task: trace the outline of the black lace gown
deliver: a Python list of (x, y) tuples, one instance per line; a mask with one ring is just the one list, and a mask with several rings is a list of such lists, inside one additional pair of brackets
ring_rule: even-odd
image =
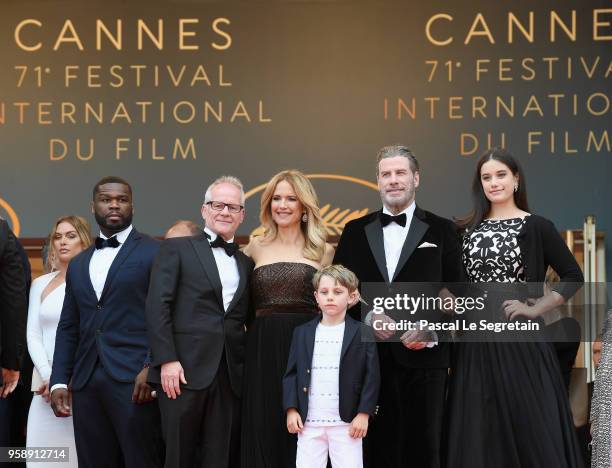
[(294, 327), (313, 319), (318, 312), (311, 280), (317, 269), (307, 264), (291, 262), (279, 262), (255, 268), (251, 285), (252, 297), (257, 316), (248, 332), (243, 398), (241, 450), (242, 468), (284, 468), (295, 467), (296, 447), (296, 436), (288, 433), (286, 426), (286, 417), (282, 407), (282, 379), (285, 372)]
[[(454, 468), (510, 468), (579, 467), (583, 466), (566, 392), (553, 346), (545, 342), (460, 342), (455, 345), (448, 400), (447, 442), (446, 466)], [(524, 218), (505, 220), (485, 220), (463, 239), (463, 258), (468, 278), (472, 282), (524, 282), (523, 263), (517, 237), (524, 227)]]

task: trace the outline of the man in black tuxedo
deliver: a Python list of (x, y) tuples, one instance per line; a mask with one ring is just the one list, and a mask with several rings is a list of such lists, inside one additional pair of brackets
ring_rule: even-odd
[[(31, 383), (33, 364), (27, 351), (26, 345), (23, 353), (21, 367), (19, 371), (19, 381), (13, 392), (5, 398), (0, 398), (0, 446), (26, 447), (26, 428), (29, 409), (32, 398)], [(15, 244), (17, 248), (24, 274), (25, 288), (24, 293), (26, 298), (24, 310), (27, 311), (29, 292), (31, 281), (31, 269), (27, 255), (19, 240), (15, 237)], [(19, 468), (26, 468), (26, 462), (21, 463), (0, 463), (0, 467)]]
[(94, 186), (91, 209), (100, 228), (100, 235), (92, 246), (75, 257), (69, 265), (66, 276), (65, 298), (57, 331), (51, 379), (51, 403), (56, 416), (63, 417), (74, 413), (73, 420), (79, 467), (110, 467), (149, 468), (162, 466), (162, 446), (159, 410), (151, 395), (152, 389), (146, 384), (148, 347), (145, 316), (145, 302), (153, 260), (159, 248), (159, 242), (138, 232), (132, 225), (133, 207), (131, 186), (120, 177), (105, 177)]
[[(24, 445), (22, 418), (23, 413), (21, 400), (26, 392), (30, 395), (29, 386), (25, 389), (19, 382), (25, 379), (27, 371), (23, 366), (27, 362), (26, 341), (27, 295), (27, 275), (24, 269), (29, 268), (26, 256), (25, 263), (23, 257), (25, 253), (5, 220), (0, 218), (0, 373), (0, 447)], [(25, 466), (25, 463), (16, 465), (0, 462), (0, 466)], [(27, 416), (27, 407), (24, 412)]]
[(0, 366), (1, 370), (0, 379), (0, 398), (6, 398), (14, 391), (19, 381), (21, 364), (25, 352), (27, 308), (26, 283), (19, 247), (16, 239), (5, 220), (0, 219)]
[(163, 242), (153, 268), (150, 291), (147, 300), (147, 323), (152, 356), (152, 363), (149, 380), (157, 384), (166, 449), (166, 467), (170, 468), (202, 466), (208, 468), (238, 466), (239, 398), (241, 394), (245, 344), (245, 325), (249, 311), (248, 282), (254, 263), (239, 250), (233, 240), (236, 231), (244, 218), (244, 194), (240, 180), (227, 176), (218, 179), (208, 188), (201, 211), (206, 224), (204, 232), (198, 236), (170, 238)]
[[(333, 262), (342, 264), (354, 272), (361, 282), (377, 282), (390, 284), (399, 282), (442, 283), (463, 281), (460, 243), (454, 224), (450, 221), (423, 210), (415, 204), (415, 192), (419, 184), (419, 168), (417, 160), (409, 149), (403, 146), (387, 146), (379, 151), (377, 159), (377, 180), (383, 204), (382, 209), (350, 222), (344, 227)], [(365, 453), (367, 466), (392, 468), (408, 466), (423, 467), (439, 467), (443, 412), (450, 356), (448, 343), (436, 342), (435, 338), (418, 331), (404, 333), (398, 342), (383, 342), (392, 337), (393, 332), (382, 330), (375, 332), (379, 341), (379, 354), (381, 366), (381, 389), (378, 415), (372, 425)], [(385, 314), (369, 314), (365, 321), (373, 325), (380, 325), (394, 320)]]

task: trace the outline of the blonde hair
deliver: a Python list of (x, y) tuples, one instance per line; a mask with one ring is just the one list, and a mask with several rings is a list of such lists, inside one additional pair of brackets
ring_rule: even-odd
[(317, 271), (313, 277), (312, 283), (315, 290), (318, 290), (322, 277), (327, 276), (331, 278), (340, 285), (347, 288), (350, 294), (351, 293), (358, 289), (359, 282), (355, 274), (347, 268), (341, 265), (336, 264), (327, 266)]
[(73, 226), (79, 238), (84, 249), (88, 248), (93, 242), (90, 230), (90, 225), (83, 217), (74, 215), (64, 216), (57, 219), (52, 227), (51, 232), (48, 237), (49, 249), (48, 259), (47, 262), (50, 267), (51, 271), (57, 270), (58, 266), (56, 263), (57, 259), (57, 253), (53, 244), (53, 240), (59, 226), (62, 222), (66, 222)]
[(310, 181), (299, 170), (285, 170), (273, 176), (268, 183), (261, 196), (260, 213), (260, 220), (264, 229), (263, 242), (274, 240), (278, 231), (276, 223), (272, 220), (271, 205), (273, 196), (278, 183), (285, 181), (290, 184), (307, 215), (307, 222), (300, 222), (301, 230), (305, 240), (303, 254), (306, 259), (320, 262), (325, 254), (326, 232), (320, 212), (316, 192)]

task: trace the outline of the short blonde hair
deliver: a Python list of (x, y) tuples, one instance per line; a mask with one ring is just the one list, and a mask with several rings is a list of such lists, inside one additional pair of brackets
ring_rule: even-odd
[(317, 271), (313, 277), (312, 283), (315, 290), (318, 290), (322, 277), (327, 276), (335, 280), (336, 283), (348, 289), (349, 293), (356, 291), (359, 285), (359, 281), (354, 273), (344, 266), (336, 264), (337, 265), (331, 265), (324, 267)]
[(56, 262), (57, 258), (57, 254), (53, 245), (53, 240), (58, 228), (59, 224), (66, 222), (73, 226), (82, 244), (83, 250), (87, 249), (93, 242), (89, 223), (82, 216), (71, 215), (67, 216), (62, 216), (56, 220), (48, 237), (49, 249), (48, 259), (47, 262), (53, 272), (57, 267)]
[(276, 224), (272, 219), (271, 208), (272, 199), (278, 183), (285, 181), (290, 184), (307, 215), (307, 222), (301, 222), (301, 230), (305, 240), (303, 254), (306, 259), (321, 262), (325, 253), (326, 232), (320, 212), (316, 192), (311, 183), (304, 174), (296, 170), (285, 170), (274, 175), (267, 184), (261, 197), (260, 212), (260, 220), (264, 229), (263, 242), (272, 240), (276, 237), (278, 230)]

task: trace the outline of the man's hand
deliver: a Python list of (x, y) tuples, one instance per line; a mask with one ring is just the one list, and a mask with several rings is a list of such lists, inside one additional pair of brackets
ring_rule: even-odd
[(2, 368), (2, 378), (3, 384), (0, 388), (0, 398), (7, 398), (15, 389), (18, 383), (20, 374), (19, 370), (14, 370)]
[(154, 399), (152, 395), (152, 388), (147, 382), (148, 372), (148, 368), (144, 368), (136, 377), (135, 382), (132, 398), (132, 401), (137, 404), (141, 404), (150, 402)]
[(301, 433), (303, 428), (303, 424), (299, 413), (296, 408), (291, 408), (287, 410), (287, 426), (288, 432), (292, 434)]
[(349, 435), (353, 438), (362, 438), (366, 436), (368, 427), (369, 419), (369, 415), (366, 413), (358, 413), (352, 421), (349, 428)]
[(71, 399), (71, 393), (68, 389), (62, 388), (56, 388), (51, 394), (51, 406), (53, 410), (56, 417), (68, 417), (72, 415), (71, 408), (72, 404)]
[(428, 343), (435, 342), (436, 340), (432, 332), (421, 330), (411, 330), (406, 332), (401, 336), (400, 340), (405, 347), (412, 350), (420, 350), (426, 347)]
[(455, 314), (455, 302), (456, 298), (447, 288), (443, 288), (438, 292), (438, 297), (442, 299), (442, 309), (441, 309), (444, 314), (451, 315)]
[(380, 340), (386, 340), (392, 337), (395, 333), (395, 331), (389, 329), (389, 325), (392, 325), (396, 323), (393, 319), (388, 316), (384, 314), (378, 314), (374, 313), (372, 316), (372, 324), (374, 335)]
[(180, 383), (187, 384), (184, 373), (184, 371), (179, 361), (173, 361), (162, 364), (161, 369), (161, 382), (163, 391), (165, 392), (169, 399), (175, 399), (181, 394), (180, 387)]
[(48, 381), (44, 381), (42, 385), (37, 389), (36, 393), (37, 395), (41, 395), (45, 401), (45, 402), (49, 403), (50, 401), (50, 392), (49, 381), (47, 380)]

